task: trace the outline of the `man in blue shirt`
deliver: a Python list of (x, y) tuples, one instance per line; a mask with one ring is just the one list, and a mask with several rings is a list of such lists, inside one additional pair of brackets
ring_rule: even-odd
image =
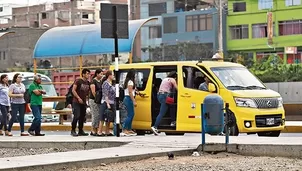
[(210, 81), (205, 75), (204, 79), (205, 81), (204, 82), (200, 84), (198, 89), (204, 91), (208, 91), (208, 85), (210, 82)]

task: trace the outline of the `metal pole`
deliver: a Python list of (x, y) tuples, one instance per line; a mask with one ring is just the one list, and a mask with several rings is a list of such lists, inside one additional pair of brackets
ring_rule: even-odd
[(219, 43), (219, 47), (218, 51), (221, 57), (223, 58), (223, 35), (222, 30), (223, 32), (223, 26), (222, 28), (223, 24), (222, 25), (223, 18), (223, 14), (222, 10), (223, 8), (222, 4), (222, 0), (219, 0), (219, 37), (218, 35)]
[(34, 73), (36, 76), (37, 72), (37, 61), (35, 57), (33, 62), (35, 63), (33, 63), (34, 67)]
[(204, 123), (205, 119), (204, 114), (205, 109), (204, 111), (204, 106), (205, 105), (201, 104), (201, 114), (202, 118), (201, 116), (201, 122), (202, 136), (202, 151), (204, 151), (205, 141), (205, 128)]
[(74, 26), (75, 24), (75, 8), (74, 10), (75, 5), (75, 1), (78, 1), (76, 0), (71, 0), (71, 25)]
[(118, 56), (119, 58), (118, 49), (118, 24), (117, 20), (118, 14), (117, 6), (113, 6), (113, 10), (114, 22), (114, 37), (115, 55), (115, 69), (116, 85), (115, 84), (116, 90), (116, 117), (115, 121), (116, 125), (116, 136), (119, 137), (120, 135), (120, 130), (119, 132), (120, 126), (118, 125), (120, 125), (119, 108), (119, 85), (118, 72), (119, 68), (118, 67), (119, 63), (118, 60), (119, 62)]
[[(225, 124), (226, 129), (225, 127), (226, 131), (226, 140), (225, 138), (226, 152), (228, 150), (227, 146), (229, 143), (229, 128), (228, 124)], [(226, 110), (226, 114), (225, 117), (226, 115), (225, 122), (228, 123), (229, 118), (228, 117), (229, 103), (226, 103), (226, 108), (225, 112)]]

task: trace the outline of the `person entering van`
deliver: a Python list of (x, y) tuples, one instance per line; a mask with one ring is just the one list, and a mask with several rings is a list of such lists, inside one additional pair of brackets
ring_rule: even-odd
[[(160, 111), (156, 119), (154, 126), (151, 127), (152, 132), (156, 135), (158, 135), (158, 129), (157, 129), (163, 117), (166, 113), (168, 109), (167, 98), (172, 92), (172, 91), (174, 87), (176, 91), (178, 89), (176, 81), (177, 75), (178, 74), (174, 71), (171, 71), (168, 76), (162, 80), (159, 90), (158, 95), (158, 101), (159, 101), (161, 105), (160, 107)], [(171, 125), (173, 124), (172, 122)]]
[(9, 92), (8, 79), (8, 75), (6, 74), (2, 74), (0, 78), (0, 108), (2, 116), (1, 118), (0, 131), (0, 135), (3, 135), (2, 129), (4, 126), (5, 135), (8, 136), (9, 136), (9, 133), (7, 129), (7, 116), (9, 111), (10, 103)]
[(102, 84), (101, 81), (103, 76), (103, 72), (102, 69), (97, 69), (94, 74), (92, 81), (92, 82), (90, 85), (90, 89), (91, 89), (90, 93), (89, 104), (91, 109), (92, 117), (91, 131), (90, 135), (92, 136), (96, 136), (97, 134), (97, 130), (99, 127), (100, 115), (100, 111), (99, 111), (101, 103), (101, 100), (100, 102), (102, 95), (100, 94), (101, 92), (101, 88)]
[[(72, 106), (74, 115), (72, 123), (72, 127), (71, 134), (73, 136), (87, 136), (88, 134), (89, 133), (85, 133), (83, 129), (86, 115), (86, 111), (87, 105), (86, 98), (88, 95), (90, 91), (90, 84), (88, 80), (90, 76), (90, 70), (86, 69), (83, 69), (81, 73), (82, 77), (82, 78), (77, 79), (73, 86), (72, 90), (73, 96), (73, 102)], [(78, 122), (78, 127), (79, 131), (77, 134), (76, 131), (77, 124)]]
[(42, 115), (41, 117), (42, 109), (42, 101), (43, 103), (42, 95), (47, 93), (46, 92), (45, 89), (44, 91), (41, 85), (41, 78), (39, 75), (35, 75), (34, 77), (34, 81), (29, 87), (30, 101), (30, 105), (34, 119), (32, 123), (32, 124), (28, 130), (29, 134), (33, 136), (43, 136), (46, 134), (41, 134), (41, 123)]
[(135, 78), (135, 71), (136, 70), (132, 69), (127, 73), (126, 77), (123, 88), (124, 88), (124, 97), (125, 95), (123, 102), (126, 107), (127, 111), (127, 117), (124, 122), (123, 126), (123, 130), (122, 135), (137, 135), (132, 129), (132, 124), (134, 116), (134, 107), (138, 106), (135, 100)]
[(8, 126), (9, 136), (12, 136), (11, 130), (15, 120), (16, 120), (17, 116), (18, 112), (19, 114), (19, 120), (21, 132), (21, 136), (26, 136), (30, 135), (26, 133), (24, 131), (24, 124), (25, 106), (25, 101), (24, 96), (25, 90), (26, 92), (25, 85), (21, 82), (22, 80), (22, 76), (18, 73), (16, 73), (13, 78), (12, 83), (9, 87), (9, 95), (11, 98), (11, 107), (12, 111), (11, 112), (12, 116), (9, 122), (9, 128)]

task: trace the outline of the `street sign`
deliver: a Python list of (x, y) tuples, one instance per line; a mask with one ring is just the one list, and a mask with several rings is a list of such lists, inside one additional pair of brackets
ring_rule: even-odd
[[(117, 35), (119, 39), (127, 39), (129, 38), (128, 19), (128, 5), (126, 4), (109, 4), (101, 3), (100, 20), (101, 18), (101, 37), (104, 38), (115, 38), (114, 27), (115, 29), (115, 24), (117, 24)], [(114, 9), (115, 7), (117, 12), (115, 15)], [(115, 16), (116, 14), (116, 19), (115, 21)]]
[(297, 54), (297, 47), (285, 47), (285, 53), (288, 54)]
[(119, 68), (119, 64), (118, 43), (118, 39), (127, 39), (129, 38), (128, 19), (128, 5), (116, 4), (105, 4), (101, 3), (101, 9), (100, 13), (101, 23), (101, 37), (104, 38), (114, 38), (115, 56), (115, 77), (116, 82), (115, 86), (116, 90), (116, 100), (115, 98), (116, 106), (115, 131), (115, 134), (118, 138), (120, 135), (120, 124), (119, 103), (119, 80), (118, 76), (119, 76), (118, 72)]

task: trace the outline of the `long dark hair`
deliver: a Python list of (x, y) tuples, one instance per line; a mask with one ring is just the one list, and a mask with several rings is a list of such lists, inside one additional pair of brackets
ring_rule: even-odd
[(177, 75), (176, 71), (171, 71), (167, 76), (167, 77), (172, 78), (176, 78), (177, 76)]
[(96, 78), (98, 74), (100, 74), (102, 71), (102, 69), (97, 69), (94, 74), (94, 75), (92, 79)]
[[(126, 89), (127, 89), (129, 80), (133, 81), (134, 84), (135, 82), (135, 70), (134, 69), (130, 69), (132, 70), (128, 71), (128, 73), (127, 73), (123, 88)], [(134, 86), (135, 88), (135, 83)]]
[(16, 81), (18, 77), (20, 74), (21, 73), (17, 73), (13, 76), (12, 83), (12, 84), (16, 83)]
[(0, 83), (3, 84), (7, 85), (8, 87), (8, 83), (4, 83), (3, 80), (5, 78), (9, 75), (6, 74), (2, 74), (0, 78)]

